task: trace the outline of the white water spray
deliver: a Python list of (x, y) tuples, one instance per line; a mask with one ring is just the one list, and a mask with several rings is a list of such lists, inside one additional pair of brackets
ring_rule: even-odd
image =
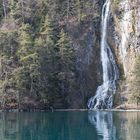
[(102, 20), (101, 25), (102, 29), (101, 44), (101, 58), (103, 73), (103, 84), (97, 88), (96, 95), (89, 100), (88, 104), (88, 108), (91, 109), (99, 109), (108, 108), (106, 109), (112, 108), (113, 102), (113, 94), (115, 93), (116, 89), (116, 82), (118, 78), (118, 71), (113, 54), (107, 42), (107, 27), (109, 16), (110, 0), (106, 0), (105, 4), (103, 5), (102, 12)]

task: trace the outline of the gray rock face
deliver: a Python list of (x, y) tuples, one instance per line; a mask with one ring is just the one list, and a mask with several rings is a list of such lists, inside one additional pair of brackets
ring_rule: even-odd
[[(70, 107), (68, 108), (86, 108), (88, 99), (94, 95), (97, 87), (101, 81), (102, 76), (101, 75), (101, 71), (100, 52), (100, 31), (101, 13), (103, 2), (104, 1), (96, 0), (90, 0), (90, 3), (92, 3), (86, 11), (88, 16), (79, 23), (75, 24), (71, 23), (70, 22), (68, 28), (67, 26), (67, 30), (72, 38), (72, 42), (75, 49), (76, 47), (76, 61), (75, 63), (77, 71), (77, 75), (76, 79), (77, 85), (76, 84), (77, 88), (76, 94), (74, 90), (73, 95), (69, 95), (69, 101)], [(87, 12), (91, 9), (90, 13)]]
[[(102, 82), (102, 67), (100, 59), (100, 54), (101, 32), (101, 11), (104, 1), (94, 0), (95, 7), (93, 8), (92, 12), (95, 12), (97, 16), (93, 18), (88, 18), (79, 25), (73, 26), (71, 23), (67, 29), (73, 38), (74, 47), (77, 49), (77, 56), (76, 54), (77, 59), (76, 64), (78, 75), (77, 82), (78, 89), (77, 94), (71, 95), (70, 100), (71, 104), (71, 108), (80, 108), (85, 107), (87, 102), (90, 97), (94, 96), (97, 88)], [(140, 0), (120, 0), (118, 4), (112, 0), (110, 12), (110, 19), (108, 29), (107, 38), (107, 42), (111, 48), (116, 60), (119, 70), (120, 75), (125, 77), (128, 81), (131, 80), (133, 70), (136, 56), (140, 53)]]
[(114, 28), (109, 29), (110, 33), (111, 32), (108, 38), (109, 43), (111, 44), (117, 59), (118, 63), (118, 64), (122, 64), (125, 77), (129, 79), (131, 76), (133, 70), (135, 59), (137, 55), (140, 51), (140, 8), (138, 5), (140, 2), (139, 0), (132, 1), (128, 0), (123, 0), (118, 3), (112, 2), (111, 14), (113, 19), (114, 20), (110, 21), (110, 26)]
[[(116, 2), (112, 0), (110, 24), (108, 28), (108, 44), (110, 44), (116, 58), (117, 64), (118, 64), (119, 70), (121, 77), (125, 77), (124, 83), (120, 85), (121, 91), (117, 91), (120, 93), (118, 93), (122, 101), (123, 102), (124, 98), (127, 99), (129, 98), (130, 91), (130, 81), (134, 80), (133, 79), (133, 72), (136, 59), (140, 52), (140, 6), (140, 0), (120, 0), (117, 4)], [(123, 89), (126, 85), (128, 86), (128, 90)], [(117, 99), (119, 103), (119, 101), (120, 99)], [(122, 79), (121, 83), (123, 81), (123, 79)]]

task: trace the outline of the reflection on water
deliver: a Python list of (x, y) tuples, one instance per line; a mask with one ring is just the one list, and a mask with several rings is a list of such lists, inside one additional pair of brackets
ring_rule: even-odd
[(95, 111), (89, 111), (88, 116), (89, 114), (89, 120), (91, 124), (95, 127), (98, 134), (98, 135), (102, 135), (102, 140), (140, 140), (140, 112), (113, 112)]
[(99, 111), (93, 112), (95, 111), (89, 111), (89, 121), (92, 122), (90, 123), (94, 125), (97, 131), (98, 135), (102, 135), (103, 138), (101, 139), (106, 140), (116, 140), (116, 129), (113, 122), (113, 112), (103, 112)]
[(140, 112), (125, 112), (127, 113), (121, 112), (117, 112), (119, 113), (115, 113), (114, 116), (114, 123), (116, 127), (117, 131), (117, 136), (119, 139), (120, 140), (140, 140)]
[(0, 116), (0, 140), (89, 140), (92, 138), (96, 140), (98, 140), (96, 132), (93, 126), (89, 123), (88, 118), (87, 112), (47, 112), (45, 113), (1, 113)]
[(114, 112), (94, 111), (90, 111), (88, 112), (62, 112), (34, 113), (0, 113), (0, 140), (140, 140), (140, 112)]

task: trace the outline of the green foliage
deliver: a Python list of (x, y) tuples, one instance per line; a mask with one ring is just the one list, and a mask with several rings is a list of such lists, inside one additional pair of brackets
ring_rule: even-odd
[(136, 33), (136, 28), (135, 30), (136, 26), (136, 18), (135, 11), (133, 11), (132, 14), (132, 28), (135, 35)]
[(62, 69), (64, 69), (66, 71), (71, 70), (73, 66), (72, 67), (74, 57), (73, 53), (74, 55), (74, 50), (71, 44), (70, 45), (70, 41), (68, 37), (64, 31), (63, 29), (62, 29), (59, 36), (59, 41), (58, 39), (57, 45), (59, 49), (59, 53), (61, 61)]
[(18, 34), (16, 30), (10, 31), (0, 30), (0, 55), (3, 56), (7, 56), (9, 58), (15, 56), (15, 53), (17, 49), (18, 43), (18, 39), (17, 41)]
[[(89, 16), (91, 21), (94, 16), (93, 10), (94, 4), (93, 0), (88, 0), (84, 1), (78, 0), (72, 0), (68, 1), (64, 0), (5, 0), (5, 7), (2, 3), (2, 0), (0, 0), (0, 66), (0, 85), (1, 83), (0, 92), (5, 98), (5, 102), (10, 99), (14, 97), (17, 103), (20, 104), (19, 108), (22, 108), (22, 104), (29, 98), (32, 102), (33, 99), (41, 104), (44, 108), (48, 108), (51, 106), (55, 108), (62, 108), (67, 107), (67, 97), (73, 93), (75, 89), (73, 85), (75, 85), (76, 77), (75, 63), (76, 61), (75, 55), (75, 51), (72, 44), (72, 40), (69, 33), (68, 28), (72, 28), (68, 24), (74, 22), (74, 27), (79, 26), (81, 22), (85, 20), (85, 18)], [(6, 10), (6, 18), (5, 15), (4, 10)]]
[(131, 96), (132, 101), (138, 104), (140, 103), (140, 55), (138, 56), (137, 56), (134, 69), (133, 74), (134, 78), (133, 76), (133, 80), (131, 86), (132, 98)]
[(19, 57), (22, 59), (22, 57), (26, 57), (26, 55), (33, 53), (33, 48), (34, 50), (33, 46), (33, 42), (32, 37), (30, 31), (31, 31), (30, 26), (29, 24), (22, 24), (22, 25), (19, 31), (19, 36), (20, 44), (20, 48), (18, 52)]
[(114, 2), (117, 6), (120, 2), (120, 0), (114, 0)]

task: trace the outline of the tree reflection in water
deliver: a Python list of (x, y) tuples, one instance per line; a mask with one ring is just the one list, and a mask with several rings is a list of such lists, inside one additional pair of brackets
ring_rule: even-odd
[(0, 140), (140, 140), (140, 112), (120, 112), (98, 111), (90, 111), (86, 112), (76, 111), (74, 112), (57, 112), (27, 113), (0, 113)]

